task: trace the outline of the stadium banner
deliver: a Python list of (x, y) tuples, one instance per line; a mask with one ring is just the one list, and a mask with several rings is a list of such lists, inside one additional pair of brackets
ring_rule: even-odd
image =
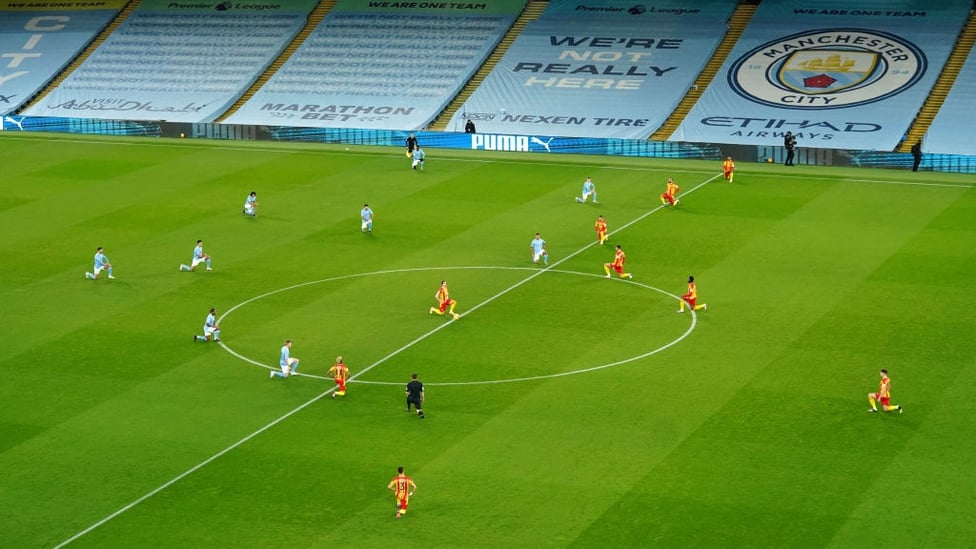
[(973, 138), (974, 121), (976, 121), (976, 48), (970, 53), (940, 109), (928, 129), (923, 146), (923, 152), (930, 150), (945, 153), (964, 155), (976, 155), (976, 142)]
[[(54, 132), (74, 134), (175, 138), (182, 139), (267, 140), (283, 142), (302, 142), (352, 146), (384, 146), (396, 150), (390, 153), (400, 159), (409, 132), (393, 130), (377, 130), (244, 125), (43, 117), (1, 116), (0, 121), (0, 137), (20, 132)], [(568, 138), (552, 136), (504, 134), (471, 134), (447, 132), (414, 132), (421, 146), (428, 151), (428, 161), (432, 168), (437, 163), (437, 149), (457, 149), (483, 152), (487, 154), (587, 154), (595, 155), (709, 160), (718, 163), (728, 155), (733, 155), (739, 162), (782, 163), (783, 147), (697, 143), (658, 142), (643, 140), (584, 138)], [(796, 156), (799, 164), (908, 169), (912, 163), (912, 156), (906, 153), (856, 150), (811, 149), (802, 151)], [(976, 156), (941, 154), (925, 154), (921, 170), (959, 173), (976, 173)]]
[(649, 5), (607, 0), (553, 0), (540, 20), (529, 23), (493, 70), (449, 122), (448, 129), (459, 130), (471, 119), (479, 130), (500, 133), (543, 133), (560, 136), (587, 135), (606, 138), (647, 138), (664, 122), (690, 88), (725, 33), (727, 21), (735, 6), (734, 0), (703, 0), (690, 9), (684, 0), (665, 0)]
[(244, 13), (254, 14), (258, 13), (267, 14), (308, 13), (318, 4), (318, 0), (248, 0), (244, 1), (230, 0), (185, 0), (181, 1), (167, 0), (142, 0), (137, 9), (140, 12), (197, 13), (223, 13), (229, 15), (238, 15)]
[(823, 0), (816, 2), (799, 2), (795, 0), (763, 0), (717, 76), (669, 140), (764, 145), (782, 144), (787, 130), (795, 134), (799, 147), (890, 150), (896, 147), (928, 95), (972, 7), (972, 0), (949, 0), (928, 3), (882, 0)]
[(86, 9), (75, 11), (67, 10), (38, 12), (34, 10), (15, 10), (1, 9), (0, 14), (0, 114), (8, 114), (19, 108), (61, 71), (118, 13), (118, 9)]
[(485, 0), (474, 2), (468, 2), (456, 0), (448, 1), (431, 0), (427, 1), (366, 0), (339, 0), (330, 12), (367, 13), (380, 13), (388, 16), (395, 14), (411, 15), (416, 14), (503, 14), (516, 15), (521, 12), (525, 4), (525, 0)]
[[(0, 12), (67, 12), (59, 15), (73, 14), (73, 12), (89, 10), (110, 10), (117, 12), (128, 3), (128, 0), (58, 0), (42, 1), (22, 0), (18, 1), (0, 0)], [(47, 17), (51, 13), (42, 13)]]
[[(509, 2), (502, 4), (514, 12), (505, 15), (404, 13), (330, 13), (280, 69), (235, 112), (226, 118), (226, 123), (252, 125), (264, 124), (308, 127), (328, 127), (414, 130), (426, 127), (458, 92), (484, 61), (514, 21), (519, 4)], [(363, 42), (364, 31), (377, 38)]]

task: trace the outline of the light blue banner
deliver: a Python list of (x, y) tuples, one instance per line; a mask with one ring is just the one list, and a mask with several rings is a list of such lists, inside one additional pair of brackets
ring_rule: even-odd
[(783, 135), (790, 130), (797, 138), (799, 147), (890, 150), (897, 146), (924, 101), (947, 58), (972, 5), (971, 0), (948, 0), (937, 2), (883, 2), (876, 0), (827, 0), (814, 3), (783, 0), (764, 0), (718, 75), (669, 140), (762, 145), (783, 145)]
[(279, 71), (225, 122), (239, 124), (285, 124), (294, 126), (415, 130), (426, 127), (458, 92), (482, 63), (514, 21), (514, 15), (488, 14), (398, 13), (387, 8), (388, 13), (332, 12)]
[(973, 135), (976, 124), (976, 49), (972, 49), (953, 86), (928, 131), (922, 151), (963, 155), (976, 155), (976, 140)]
[(604, 0), (600, 2), (575, 2), (567, 0), (554, 0), (540, 20), (529, 24), (498, 64), (453, 118), (447, 129), (460, 130), (469, 119), (482, 131), (505, 133), (526, 133), (539, 132), (561, 136), (585, 136), (623, 138), (646, 138), (660, 126), (684, 96), (721, 39), (735, 2), (727, 1), (697, 2), (694, 8), (686, 8), (686, 2), (658, 2), (651, 6)]
[(158, 120), (186, 122), (211, 122), (224, 113), (285, 47), (304, 25), (304, 13), (289, 12), (285, 14), (219, 13), (159, 14), (147, 6), (146, 10), (134, 13), (55, 89), (24, 113), (31, 116), (54, 116), (138, 120)]
[(8, 114), (20, 107), (62, 70), (115, 15), (117, 10), (51, 11), (27, 13), (17, 12), (0, 12), (0, 82), (0, 114)]

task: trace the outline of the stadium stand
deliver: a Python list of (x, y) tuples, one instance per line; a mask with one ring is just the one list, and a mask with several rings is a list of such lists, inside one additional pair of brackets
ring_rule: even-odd
[[(972, 15), (962, 38), (957, 41), (957, 49), (954, 53), (965, 59), (956, 69), (957, 73), (950, 89), (943, 95), (944, 99), (941, 106), (928, 127), (923, 149), (928, 152), (965, 155), (976, 155), (976, 143), (971, 136), (976, 123), (976, 49), (971, 49), (976, 35), (976, 21)], [(919, 114), (908, 137), (902, 145), (903, 152), (908, 152), (911, 146), (919, 140), (926, 129), (923, 125), (925, 112)], [(952, 62), (951, 58), (944, 72), (950, 72)], [(934, 90), (930, 100), (937, 96)]]
[(678, 0), (656, 2), (651, 6), (602, 0), (580, 2), (573, 0), (552, 0), (540, 19), (529, 23), (494, 69), (447, 125), (449, 129), (463, 128), (466, 119), (474, 120), (480, 132), (645, 139), (660, 126), (692, 85), (724, 35), (727, 21), (736, 6), (735, 0), (708, 0), (691, 4)]
[(798, 139), (798, 146), (846, 149), (892, 150), (898, 145), (933, 85), (972, 6), (971, 0), (950, 0), (926, 4), (923, 10), (917, 9), (919, 3), (908, 0), (824, 0), (813, 5), (795, 0), (763, 0), (717, 78), (669, 140), (771, 146), (782, 145), (785, 132), (791, 130)]
[(52, 11), (18, 11), (6, 6), (0, 9), (0, 51), (2, 55), (0, 62), (0, 115), (12, 114), (45, 86), (87, 46), (116, 15), (124, 2), (120, 0), (116, 2), (105, 2), (103, 9), (67, 9)]
[(233, 5), (217, 10), (205, 5), (168, 3), (163, 0), (143, 0), (138, 9), (82, 64), (42, 100), (25, 111), (29, 116), (66, 116), (92, 118), (202, 122), (212, 121), (240, 96), (301, 29), (306, 16), (315, 4), (315, 0), (297, 0), (289, 3), (285, 9), (268, 7), (260, 11), (234, 10)]
[[(476, 4), (411, 4), (412, 8), (396, 10), (394, 3), (360, 0), (341, 0), (279, 70), (235, 113), (227, 117), (226, 123), (253, 124), (273, 124), (312, 127), (399, 129), (419, 129), (425, 127), (458, 91), (485, 59), (511, 25), (524, 5), (522, 0), (498, 0)], [(452, 6), (473, 6), (461, 10)]]

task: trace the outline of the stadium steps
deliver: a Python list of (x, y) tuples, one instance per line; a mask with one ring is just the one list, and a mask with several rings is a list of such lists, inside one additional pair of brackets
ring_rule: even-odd
[(649, 139), (657, 141), (666, 141), (683, 121), (717, 74), (753, 16), (758, 6), (754, 4), (739, 3), (728, 21), (727, 32), (710, 59), (696, 79), (693, 85), (660, 128), (651, 135)]
[(896, 149), (899, 152), (910, 152), (912, 144), (922, 140), (939, 111), (965, 63), (976, 40), (976, 12), (970, 12), (967, 22), (957, 38), (956, 44), (932, 89), (908, 130), (905, 138)]
[(54, 78), (51, 82), (32, 97), (17, 112), (23, 113), (41, 101), (52, 91), (62, 84), (66, 78), (88, 59), (91, 55), (141, 4), (141, 0), (130, 0), (110, 23), (79, 53), (71, 63)]
[(281, 53), (238, 99), (235, 103), (230, 106), (214, 123), (220, 123), (233, 114), (247, 102), (263, 86), (267, 83), (270, 79), (291, 57), (320, 23), (336, 4), (338, 0), (322, 0), (309, 14), (305, 25), (296, 36)]
[(538, 19), (548, 6), (548, 0), (529, 0), (519, 16), (486, 60), (449, 104), (434, 120), (428, 128), (432, 130), (445, 131), (448, 124), (458, 109), (462, 107), (475, 90), (482, 84), (484, 80), (502, 58), (528, 23)]

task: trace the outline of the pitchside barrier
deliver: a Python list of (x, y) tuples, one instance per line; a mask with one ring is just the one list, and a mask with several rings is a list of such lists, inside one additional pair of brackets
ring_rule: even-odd
[[(782, 163), (785, 156), (784, 148), (775, 146), (735, 145), (708, 143), (660, 142), (637, 139), (604, 139), (522, 134), (464, 133), (448, 132), (350, 129), (342, 128), (311, 128), (155, 121), (136, 121), (47, 117), (1, 116), (0, 132), (51, 132), (79, 134), (262, 141), (329, 143), (327, 144), (403, 147), (408, 134), (414, 133), (423, 148), (515, 152), (542, 154), (585, 154), (615, 156), (699, 159), (720, 161), (730, 154), (740, 162)], [(805, 147), (801, 141), (798, 145), (794, 162), (800, 164), (909, 169), (912, 163), (911, 154), (884, 151), (829, 149)], [(962, 173), (976, 173), (976, 156), (925, 153), (921, 170)], [(430, 161), (436, 161), (436, 154), (429, 154)]]

